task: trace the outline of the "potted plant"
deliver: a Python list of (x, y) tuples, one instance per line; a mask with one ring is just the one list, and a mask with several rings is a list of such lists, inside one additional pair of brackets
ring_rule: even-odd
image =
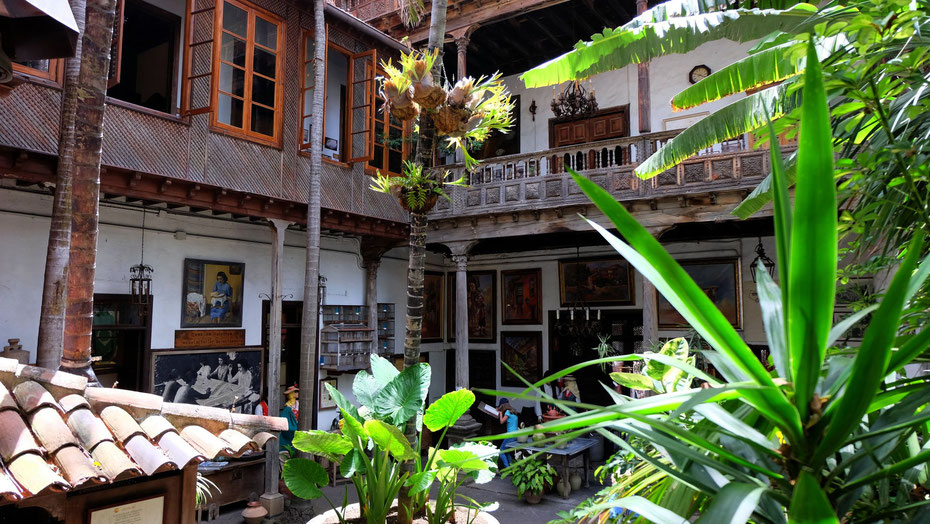
[(545, 486), (553, 484), (556, 471), (548, 464), (533, 458), (518, 462), (502, 475), (503, 479), (512, 474), (512, 480), (513, 484), (517, 489), (518, 498), (523, 497), (526, 502), (532, 504), (538, 504), (541, 500), (541, 496)]

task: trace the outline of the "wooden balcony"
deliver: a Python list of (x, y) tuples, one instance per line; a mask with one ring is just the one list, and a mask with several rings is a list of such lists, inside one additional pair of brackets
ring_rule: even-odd
[[(637, 165), (679, 132), (671, 131), (557, 148), (533, 153), (504, 156), (484, 161), (468, 178), (469, 188), (451, 188), (452, 202), (441, 198), (430, 215), (431, 220), (548, 209), (588, 203), (587, 199), (564, 168), (566, 164), (609, 191), (620, 201), (652, 200), (669, 197), (683, 197), (697, 193), (704, 194), (741, 189), (752, 190), (770, 170), (768, 149), (751, 149), (743, 138), (712, 147), (649, 180), (641, 180), (633, 172)], [(464, 171), (464, 164), (447, 166), (457, 179)]]

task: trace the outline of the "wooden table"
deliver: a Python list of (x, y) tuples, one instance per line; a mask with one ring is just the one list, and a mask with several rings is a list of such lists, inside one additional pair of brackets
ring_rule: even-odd
[[(542, 452), (560, 457), (562, 468), (561, 477), (564, 482), (568, 483), (568, 463), (570, 459), (580, 454), (583, 458), (584, 480), (584, 487), (589, 487), (590, 457), (590, 449), (597, 444), (597, 439), (578, 437), (570, 441), (566, 447), (562, 449), (554, 448), (529, 446), (520, 446), (521, 449), (527, 450), (533, 452)], [(565, 496), (562, 498), (569, 498)]]
[[(208, 506), (220, 507), (232, 503), (250, 500), (254, 493), (256, 499), (265, 492), (264, 481), (264, 473), (265, 459), (262, 454), (254, 458), (230, 461), (219, 469), (205, 468), (201, 470), (201, 474), (216, 484), (220, 491), (213, 493), (212, 498), (208, 500)], [(207, 515), (211, 516), (219, 512), (209, 511)], [(209, 516), (207, 520), (212, 520)]]

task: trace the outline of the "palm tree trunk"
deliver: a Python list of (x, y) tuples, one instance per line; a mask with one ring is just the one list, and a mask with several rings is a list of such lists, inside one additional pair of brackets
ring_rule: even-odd
[(91, 367), (91, 343), (93, 312), (93, 300), (98, 224), (100, 175), (103, 122), (116, 1), (112, 0), (88, 0), (86, 4), (86, 21), (82, 41), (82, 53), (78, 83), (78, 105), (73, 126), (75, 134), (70, 262), (64, 343), (61, 364), (62, 370), (86, 376), (95, 384), (96, 380)]
[(36, 356), (38, 366), (55, 370), (59, 365), (62, 353), (68, 290), (69, 256), (71, 242), (73, 158), (75, 145), (75, 117), (78, 106), (78, 82), (82, 52), (82, 36), (84, 28), (86, 0), (71, 0), (70, 5), (79, 29), (79, 34), (74, 57), (65, 61), (59, 133), (57, 174), (48, 243)]
[[(425, 267), (425, 252), (426, 230), (428, 221), (426, 213), (410, 213), (410, 236), (408, 266), (407, 305), (405, 334), (404, 363), (405, 369), (418, 364), (420, 355), (423, 305), (423, 283)], [(434, 166), (434, 158), (436, 147), (435, 127), (432, 118), (422, 112), (419, 124), (420, 130), (417, 144), (415, 162), (428, 170)], [(433, 0), (431, 8), (431, 19), (427, 53), (431, 53), (435, 49), (440, 49), (437, 64), (441, 64), (446, 22), (448, 0)], [(410, 487), (404, 486), (399, 492), (398, 519), (401, 524), (408, 524), (412, 521)], [(416, 417), (411, 417), (405, 428), (405, 435), (416, 450)], [(412, 473), (415, 465), (411, 460), (401, 464), (402, 471)], [(441, 85), (438, 66), (433, 67), (433, 76), (435, 85)]]
[(314, 392), (317, 382), (317, 373), (319, 366), (317, 350), (319, 291), (318, 285), (320, 270), (320, 184), (322, 173), (322, 138), (324, 96), (326, 35), (324, 17), (324, 0), (314, 0), (314, 85), (310, 137), (311, 147), (310, 190), (307, 215), (307, 238), (300, 360), (300, 379), (301, 395), (304, 400), (304, 409), (299, 410), (298, 426), (302, 430), (312, 429), (316, 426)]

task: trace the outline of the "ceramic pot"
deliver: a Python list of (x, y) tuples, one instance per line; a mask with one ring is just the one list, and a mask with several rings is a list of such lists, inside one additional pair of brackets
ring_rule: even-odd
[(557, 484), (557, 491), (563, 498), (567, 498), (571, 491), (571, 487), (569, 483), (563, 480)]
[(572, 473), (569, 477), (569, 483), (572, 491), (577, 491), (581, 488), (582, 482), (582, 478), (580, 474), (576, 473)]
[(529, 504), (539, 504), (542, 499), (541, 493), (534, 493), (527, 490), (524, 494), (524, 500)]
[(247, 507), (241, 514), (246, 524), (260, 524), (268, 513), (266, 509), (257, 501), (253, 501), (248, 503)]

